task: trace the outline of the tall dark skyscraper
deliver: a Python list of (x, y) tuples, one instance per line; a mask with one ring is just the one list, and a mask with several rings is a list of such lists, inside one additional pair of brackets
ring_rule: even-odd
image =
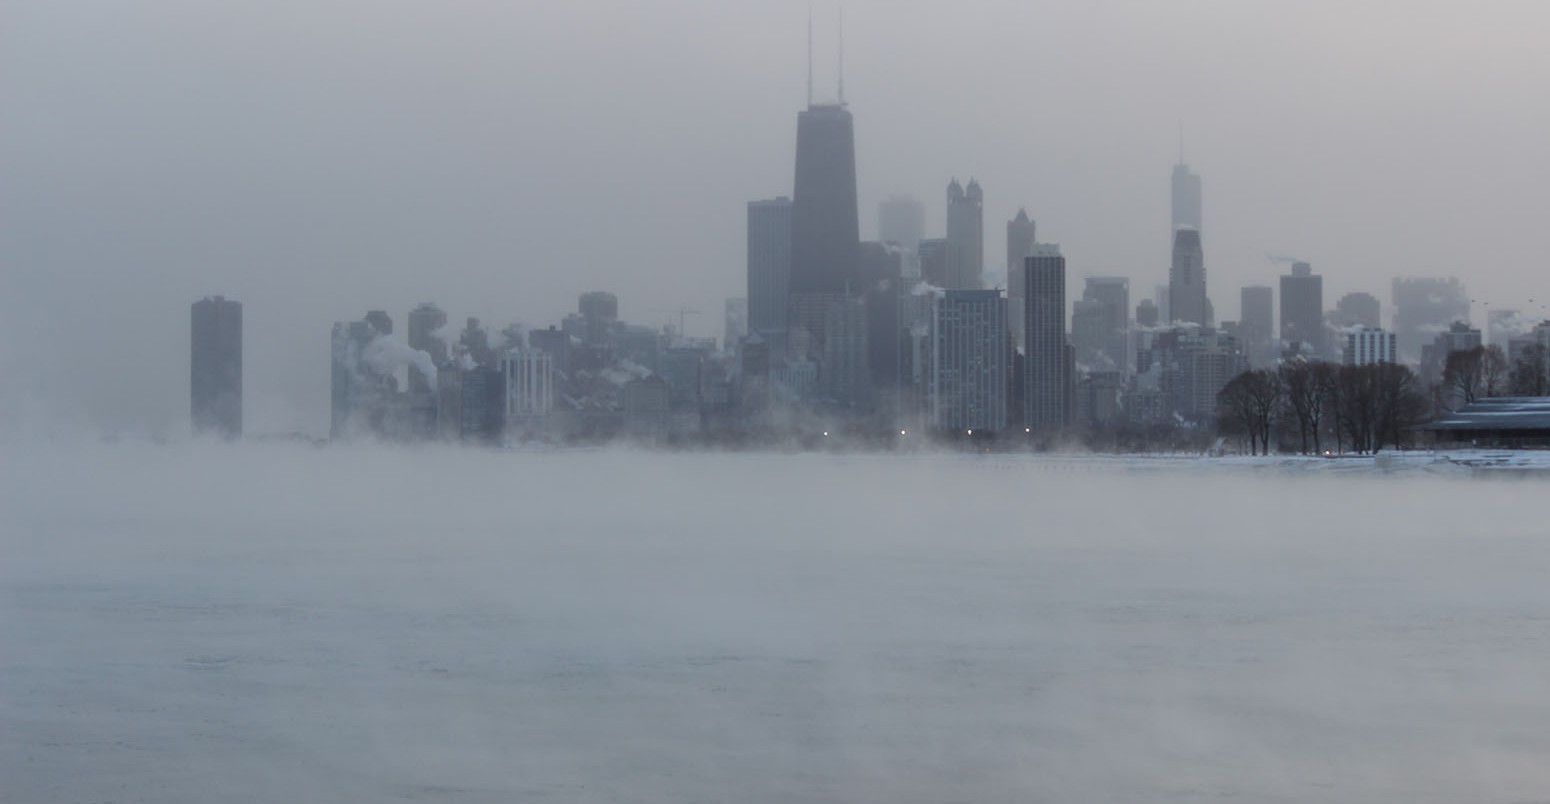
[(1200, 176), (1191, 172), (1189, 168), (1183, 161), (1181, 156), (1180, 162), (1175, 165), (1172, 176), (1171, 211), (1171, 233), (1175, 233), (1182, 228), (1191, 228), (1198, 231), (1202, 230), (1202, 186)]
[(846, 302), (859, 291), (860, 248), (852, 115), (842, 103), (812, 104), (799, 114), (794, 189), (791, 210), (791, 262), (788, 304), (788, 351), (793, 356), (820, 356), (826, 353), (826, 331), (829, 320), (851, 321), (857, 313)]
[(788, 297), (790, 288), (792, 201), (783, 196), (775, 199), (749, 202), (747, 216), (747, 275), (748, 329), (769, 342), (785, 343)]
[(1021, 207), (1017, 216), (1008, 222), (1006, 227), (1007, 259), (1006, 263), (1008, 307), (1007, 318), (1014, 335), (1016, 344), (1019, 348), (1025, 348), (1023, 322), (1025, 288), (1023, 282), (1025, 275), (1022, 269), (1024, 259), (1031, 254), (1036, 243), (1036, 224)]
[(1024, 262), (1025, 279), (1024, 322), (1026, 348), (1025, 361), (1024, 422), (1035, 434), (1052, 433), (1063, 428), (1070, 422), (1071, 376), (1071, 356), (1066, 337), (1065, 261), (1056, 244), (1038, 244)]
[(956, 179), (952, 180), (947, 189), (947, 218), (946, 289), (979, 289), (982, 284), (981, 276), (984, 270), (983, 249), (984, 232), (983, 221), (983, 193), (976, 180), (971, 178), (966, 187), (960, 185)]
[(193, 303), (191, 307), (191, 418), (195, 433), (220, 435), (228, 438), (239, 438), (242, 433), (242, 309), (241, 303), (216, 295)]
[(1192, 228), (1182, 228), (1175, 231), (1172, 261), (1169, 278), (1169, 316), (1172, 321), (1188, 322), (1208, 326), (1212, 324), (1210, 308), (1206, 296), (1206, 276), (1200, 232)]
[(815, 104), (799, 114), (797, 136), (794, 190), (791, 211), (791, 266), (790, 285), (792, 293), (841, 293), (856, 282), (859, 263), (859, 234), (854, 143), (852, 115), (843, 104)]
[(1295, 262), (1290, 275), (1283, 275), (1280, 279), (1280, 330), (1281, 340), (1287, 347), (1299, 342), (1315, 357), (1325, 357), (1322, 293), (1322, 277), (1312, 273), (1310, 264), (1304, 262)]

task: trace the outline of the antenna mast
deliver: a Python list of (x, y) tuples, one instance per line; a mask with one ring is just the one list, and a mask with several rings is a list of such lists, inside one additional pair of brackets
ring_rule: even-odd
[(838, 101), (841, 106), (845, 106), (844, 89), (844, 59), (843, 36), (843, 7), (839, 9), (838, 28)]
[(812, 9), (810, 4), (809, 9), (807, 51), (807, 105), (811, 108), (813, 101), (813, 36)]

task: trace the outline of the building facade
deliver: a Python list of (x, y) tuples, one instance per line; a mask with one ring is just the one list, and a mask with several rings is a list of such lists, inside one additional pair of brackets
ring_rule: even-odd
[(930, 420), (936, 429), (1001, 431), (1006, 428), (1008, 420), (1008, 365), (1006, 301), (997, 290), (947, 290), (933, 304), (931, 323)]
[(1071, 380), (1071, 356), (1066, 337), (1065, 306), (1065, 285), (1066, 263), (1056, 244), (1037, 244), (1024, 262), (1024, 284), (1025, 378), (1023, 424), (1035, 434), (1053, 434), (1065, 428), (1070, 422)]
[(242, 307), (239, 302), (214, 295), (193, 303), (191, 309), (190, 369), (190, 408), (193, 431), (198, 434), (211, 434), (234, 439), (242, 436), (243, 358), (242, 331)]
[(1310, 263), (1296, 262), (1292, 265), (1291, 274), (1280, 276), (1280, 338), (1286, 349), (1296, 349), (1311, 357), (1324, 358), (1328, 356), (1324, 336), (1322, 292), (1322, 277), (1312, 273)]
[(1199, 229), (1180, 228), (1175, 233), (1168, 289), (1168, 316), (1170, 321), (1208, 326), (1212, 323), (1206, 289), (1206, 269), (1204, 264), (1203, 249)]
[(1375, 328), (1364, 328), (1345, 333), (1345, 345), (1343, 357), (1343, 364), (1357, 366), (1397, 362), (1397, 347), (1394, 333)]
[(956, 178), (951, 181), (947, 190), (947, 230), (945, 263), (947, 289), (979, 289), (982, 285), (981, 275), (984, 269), (983, 252), (984, 229), (983, 224), (983, 195), (979, 184), (972, 177), (966, 187), (960, 186)]
[(747, 278), (748, 328), (769, 341), (784, 341), (787, 328), (788, 301), (792, 258), (792, 201), (785, 196), (773, 199), (749, 202), (747, 210)]

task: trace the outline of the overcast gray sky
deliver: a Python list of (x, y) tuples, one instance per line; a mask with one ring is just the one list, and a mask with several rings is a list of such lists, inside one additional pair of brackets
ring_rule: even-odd
[[(187, 429), (188, 303), (221, 292), (245, 303), (247, 430), (326, 429), (329, 324), (384, 307), (400, 322), (416, 301), (436, 300), (454, 319), (555, 323), (586, 289), (616, 291), (624, 318), (659, 325), (680, 305), (705, 311), (689, 320), (690, 335), (720, 335), (723, 299), (743, 294), (745, 201), (791, 192), (795, 115), (804, 101), (807, 2), (252, 2), (7, 2), (0, 31), (0, 347), (9, 427), (65, 423), (179, 434)], [(1220, 318), (1236, 318), (1238, 287), (1278, 276), (1266, 252), (1308, 258), (1325, 277), (1326, 306), (1351, 289), (1387, 295), (1394, 274), (1456, 275), (1492, 307), (1549, 295), (1540, 233), (1550, 213), (1547, 143), (1550, 3), (942, 2), (854, 0), (845, 3), (846, 93), (855, 116), (863, 237), (874, 234), (876, 202), (896, 192), (926, 201), (928, 229), (941, 231), (947, 179), (975, 175), (985, 187), (987, 260), (999, 265), (1006, 220), (1025, 204), (1043, 239), (1063, 245), (1074, 289), (1084, 274), (1128, 274), (1136, 300), (1166, 278), (1168, 178), (1183, 123), (1189, 164), (1204, 177), (1207, 280)], [(816, 1), (819, 95), (833, 94), (836, 2)]]

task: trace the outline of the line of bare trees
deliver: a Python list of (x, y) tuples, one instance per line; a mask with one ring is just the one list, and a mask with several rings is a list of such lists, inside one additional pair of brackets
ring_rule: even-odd
[(1400, 447), (1409, 443), (1409, 428), (1426, 420), (1432, 409), (1418, 376), (1408, 367), (1385, 363), (1361, 366), (1346, 366), (1300, 359), (1283, 363), (1279, 370), (1255, 369), (1238, 374), (1218, 394), (1218, 427), (1220, 434), (1244, 438), (1251, 454), (1269, 454), (1273, 435), (1280, 435), (1282, 447), (1306, 454), (1320, 454), (1327, 448), (1337, 452), (1375, 453), (1386, 447)]

